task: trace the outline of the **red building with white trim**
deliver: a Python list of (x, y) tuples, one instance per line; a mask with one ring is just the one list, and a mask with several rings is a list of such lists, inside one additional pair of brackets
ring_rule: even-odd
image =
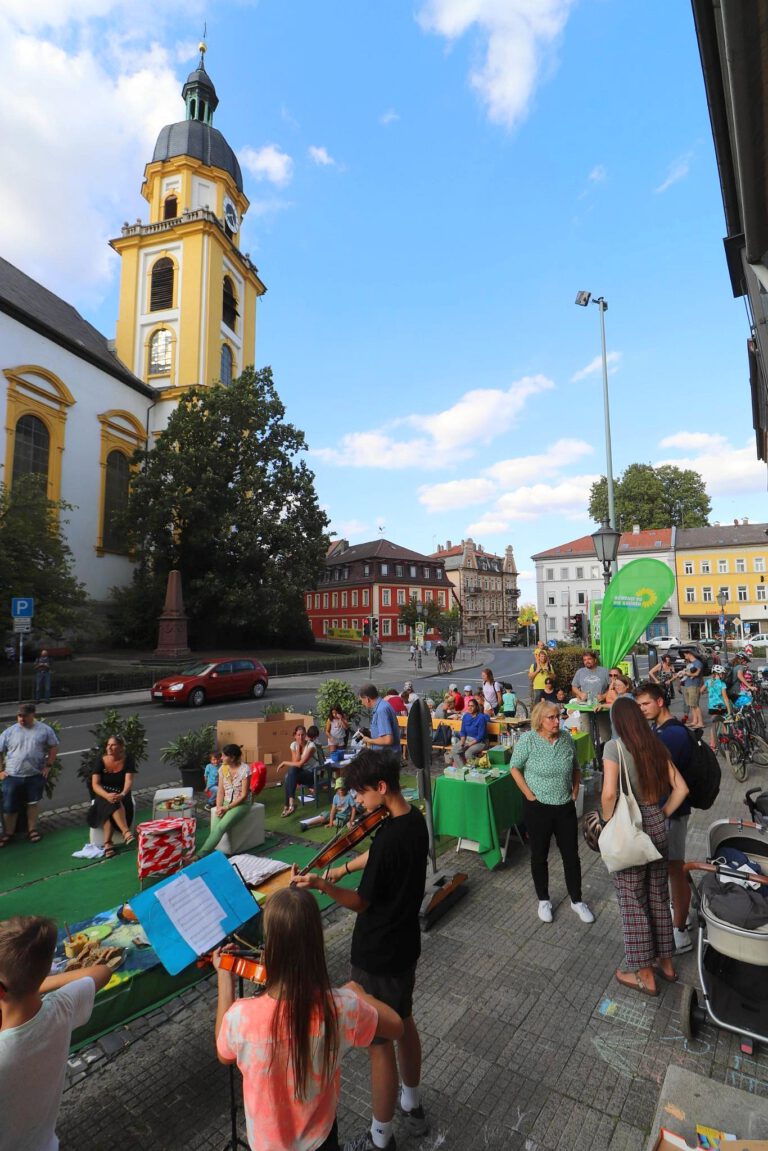
[[(363, 632), (363, 620), (374, 617), (378, 618), (378, 638), (382, 644), (411, 642), (410, 628), (399, 621), (400, 609), (414, 597), (422, 604), (434, 599), (444, 612), (451, 608), (451, 586), (442, 560), (415, 552), (381, 538), (351, 547), (346, 540), (334, 541), (327, 555), (324, 572), (315, 590), (305, 592), (305, 606), (313, 633), (320, 640), (333, 628), (348, 628)], [(438, 632), (426, 632), (426, 638), (437, 640)]]

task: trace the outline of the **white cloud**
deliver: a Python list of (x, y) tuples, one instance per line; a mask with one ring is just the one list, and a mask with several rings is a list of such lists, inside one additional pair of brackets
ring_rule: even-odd
[[(571, 382), (576, 383), (602, 372), (602, 356), (598, 355), (583, 368), (574, 373), (571, 378)], [(609, 375), (615, 374), (619, 367), (622, 355), (622, 353), (617, 351), (612, 351), (607, 353), (606, 359)]]
[(585, 441), (573, 439), (561, 439), (546, 449), (544, 453), (498, 461), (487, 469), (486, 473), (496, 481), (496, 486), (501, 485), (506, 488), (516, 487), (534, 476), (542, 478), (559, 475), (565, 467), (580, 460), (594, 451), (593, 447)]
[(320, 166), (335, 166), (336, 162), (332, 156), (328, 152), (326, 148), (321, 146), (309, 146), (308, 151), (311, 160), (316, 164)]
[(496, 485), (489, 479), (478, 477), (475, 478), (451, 481), (422, 487), (419, 492), (419, 502), (425, 506), (428, 512), (443, 512), (489, 501), (497, 490)]
[(481, 64), (471, 72), (470, 82), (487, 108), (490, 119), (511, 128), (521, 122), (527, 115), (533, 95), (542, 73), (553, 68), (556, 61), (556, 48), (565, 26), (573, 0), (424, 0), (417, 18), (424, 29), (454, 42), (476, 26), (484, 40), (485, 54)]
[(660, 194), (666, 191), (672, 186), (686, 177), (689, 172), (693, 153), (689, 152), (672, 163), (664, 180), (654, 190), (656, 194)]
[(599, 183), (604, 181), (607, 176), (607, 170), (603, 164), (598, 164), (592, 169), (588, 175), (588, 180), (593, 183)]
[(527, 569), (518, 571), (518, 581), (535, 581), (536, 575), (535, 570), (531, 569)]
[(340, 538), (350, 539), (373, 535), (374, 529), (370, 523), (355, 518), (343, 520), (337, 520), (331, 517), (330, 533)]
[(726, 437), (720, 434), (687, 432), (683, 431), (666, 437), (660, 441), (659, 447), (678, 447), (682, 449), (713, 448), (719, 448), (727, 444)]
[(384, 126), (394, 123), (399, 121), (400, 117), (396, 110), (392, 108), (390, 108), (379, 116), (379, 123)]
[[(683, 469), (692, 469), (701, 475), (709, 495), (714, 497), (735, 494), (753, 494), (765, 490), (766, 476), (765, 464), (758, 461), (755, 455), (754, 441), (749, 441), (742, 447), (735, 447), (722, 436), (682, 432), (666, 438), (661, 445), (665, 446), (672, 440), (678, 441), (678, 446), (690, 448), (698, 452), (685, 457), (667, 458), (656, 461), (655, 466), (670, 464)], [(685, 442), (699, 439), (699, 443)]]
[(278, 186), (285, 186), (291, 181), (293, 173), (293, 159), (274, 144), (269, 144), (257, 149), (250, 146), (243, 147), (239, 153), (239, 160), (255, 179), (260, 181), (265, 180)]
[(545, 515), (551, 519), (562, 517), (572, 520), (588, 520), (587, 506), (591, 487), (600, 477), (595, 474), (584, 474), (565, 478), (553, 484), (537, 483), (519, 487), (500, 496), (492, 507), (480, 519), (469, 525), (466, 530), (470, 533), (497, 532), (507, 529), (512, 522), (534, 521)]
[[(390, 469), (414, 468), (432, 470), (471, 456), (476, 446), (488, 443), (514, 426), (530, 397), (553, 388), (553, 382), (542, 375), (521, 378), (506, 389), (476, 389), (466, 393), (449, 409), (429, 415), (410, 415), (393, 421), (384, 427), (367, 433), (349, 433), (342, 437), (338, 448), (313, 449), (310, 453), (326, 462), (342, 466)], [(420, 435), (399, 438), (391, 433), (398, 428), (417, 428)]]

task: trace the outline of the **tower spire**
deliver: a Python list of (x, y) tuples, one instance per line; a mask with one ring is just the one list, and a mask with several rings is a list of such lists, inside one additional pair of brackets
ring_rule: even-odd
[(182, 94), (186, 107), (186, 119), (199, 121), (206, 124), (211, 125), (213, 120), (213, 114), (218, 104), (218, 98), (213, 84), (204, 67), (204, 60), (207, 48), (204, 38), (199, 44), (200, 57), (197, 69), (190, 73), (182, 90)]

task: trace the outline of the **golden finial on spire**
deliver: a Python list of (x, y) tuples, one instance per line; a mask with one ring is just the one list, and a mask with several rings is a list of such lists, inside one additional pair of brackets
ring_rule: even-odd
[(207, 46), (205, 38), (207, 34), (207, 21), (204, 25), (203, 37), (199, 43), (198, 48), (200, 55), (199, 67), (202, 68), (204, 61), (204, 57), (207, 50)]

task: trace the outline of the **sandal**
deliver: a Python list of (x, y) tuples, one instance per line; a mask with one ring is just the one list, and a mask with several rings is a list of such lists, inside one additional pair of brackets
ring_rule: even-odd
[(125, 845), (132, 845), (135, 841), (135, 837), (132, 833), (128, 832), (123, 833), (123, 841)]
[(285, 818), (291, 816), (295, 813), (295, 807), (291, 806), (287, 806), (283, 808), (281, 813), (281, 817)]
[(27, 837), (28, 841), (32, 843), (36, 843), (40, 842), (42, 837), (37, 830), (32, 830), (27, 833)]
[(657, 997), (659, 993), (657, 988), (647, 986), (642, 980), (638, 972), (634, 971), (624, 971), (620, 969), (615, 972), (615, 977), (617, 981), (624, 986), (637, 991), (643, 994), (653, 997)]
[(5, 847), (9, 845), (13, 840), (13, 836), (6, 834), (2, 834), (0, 837), (0, 849)]
[(114, 857), (115, 853), (115, 849), (113, 843), (109, 842), (104, 844), (103, 849), (105, 858), (110, 858)]
[(672, 983), (676, 983), (679, 977), (677, 972), (675, 972), (671, 975), (666, 974), (664, 970), (657, 965), (654, 965), (655, 974), (667, 982)]

